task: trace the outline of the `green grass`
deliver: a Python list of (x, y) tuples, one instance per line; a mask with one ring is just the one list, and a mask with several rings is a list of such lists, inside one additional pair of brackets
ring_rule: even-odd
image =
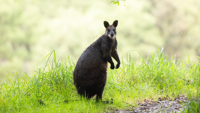
[[(56, 57), (55, 51), (50, 52), (43, 60), (47, 60), (46, 64), (44, 68), (40, 68), (30, 77), (25, 74), (20, 76), (14, 73), (15, 76), (18, 76), (16, 80), (10, 80), (10, 84), (2, 84), (0, 87), (0, 112), (30, 112), (50, 112), (48, 113), (57, 112), (55, 113), (61, 112), (70, 113), (74, 112), (93, 113), (123, 109), (137, 107), (138, 101), (142, 101), (145, 99), (157, 100), (159, 96), (160, 97), (166, 97), (173, 98), (179, 95), (187, 95), (191, 101), (188, 105), (188, 109), (183, 112), (200, 112), (200, 65), (199, 63), (193, 63), (188, 60), (188, 62), (175, 61), (173, 58), (168, 58), (162, 51), (145, 59), (141, 58), (137, 61), (132, 60), (130, 54), (127, 59), (123, 58), (122, 63), (120, 69), (112, 70), (108, 69), (108, 74), (107, 83), (104, 92), (103, 96), (103, 100), (108, 100), (113, 99), (114, 103), (110, 104), (96, 103), (94, 99), (87, 100), (78, 96), (74, 85), (73, 84), (73, 71), (75, 64), (70, 58), (65, 60), (61, 59), (57, 60)], [(68, 100), (68, 103), (63, 102)], [(10, 77), (8, 75), (8, 80)]]

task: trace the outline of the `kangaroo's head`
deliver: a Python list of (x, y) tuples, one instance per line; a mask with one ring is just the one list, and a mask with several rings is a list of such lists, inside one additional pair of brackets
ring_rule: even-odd
[(118, 24), (118, 20), (115, 20), (112, 25), (108, 25), (110, 24), (106, 21), (104, 21), (104, 27), (106, 28), (105, 35), (109, 37), (111, 39), (116, 37), (116, 28)]

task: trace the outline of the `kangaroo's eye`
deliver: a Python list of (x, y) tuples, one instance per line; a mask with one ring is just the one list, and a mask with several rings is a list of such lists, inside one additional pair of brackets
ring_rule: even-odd
[(110, 32), (110, 30), (106, 30), (109, 32)]

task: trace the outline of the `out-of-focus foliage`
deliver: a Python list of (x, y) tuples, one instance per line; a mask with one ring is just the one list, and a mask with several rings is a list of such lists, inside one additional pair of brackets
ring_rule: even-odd
[[(85, 1), (63, 0), (50, 1), (48, 0), (0, 0), (0, 78), (0, 82), (4, 81), (4, 75), (13, 73), (14, 71), (21, 72), (27, 72), (29, 73), (36, 68), (36, 66), (50, 51), (55, 50), (58, 56), (66, 58), (68, 55), (73, 58), (75, 62), (86, 47), (104, 33), (103, 21), (106, 20), (111, 23), (116, 19), (120, 20), (117, 29), (118, 50), (120, 57), (126, 57), (127, 53), (131, 50), (139, 50), (141, 54), (146, 57), (150, 55), (165, 46), (165, 51), (169, 56), (171, 55), (178, 59), (187, 60), (189, 54), (192, 61), (197, 61), (200, 54), (200, 32), (199, 28), (200, 22), (200, 17), (199, 13), (200, 1), (196, 0), (185, 1), (179, 0), (159, 0), (159, 3), (155, 0), (126, 0), (124, 4), (116, 5), (106, 0), (97, 1), (89, 0)], [(133, 51), (131, 54), (133, 58), (138, 59), (138, 53)]]
[(107, 0), (114, 4), (118, 4), (118, 5), (123, 3), (127, 0)]

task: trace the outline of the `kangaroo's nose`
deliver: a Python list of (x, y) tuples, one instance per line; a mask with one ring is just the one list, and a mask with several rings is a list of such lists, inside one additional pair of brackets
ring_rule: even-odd
[(111, 34), (111, 36), (112, 38), (114, 34)]

